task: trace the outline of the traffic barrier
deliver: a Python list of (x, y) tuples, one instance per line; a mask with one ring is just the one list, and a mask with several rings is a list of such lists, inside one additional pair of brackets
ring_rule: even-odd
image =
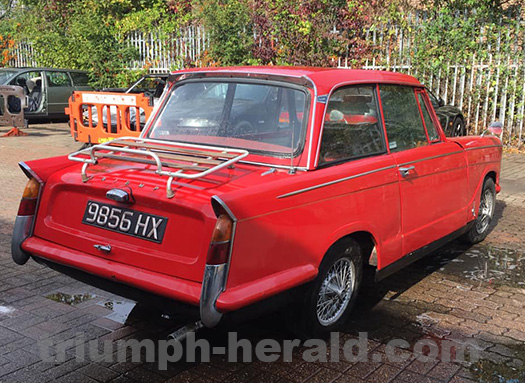
[(71, 133), (75, 140), (90, 144), (104, 143), (118, 137), (127, 136), (138, 137), (145, 125), (153, 109), (153, 99), (142, 94), (131, 94), (107, 92), (95, 92), (75, 91), (69, 99), (69, 106), (65, 111), (69, 116)]

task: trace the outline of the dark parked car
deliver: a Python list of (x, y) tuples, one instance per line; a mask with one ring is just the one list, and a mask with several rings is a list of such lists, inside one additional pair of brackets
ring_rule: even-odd
[(168, 74), (148, 74), (143, 76), (138, 80), (132, 84), (127, 88), (103, 88), (102, 91), (105, 92), (118, 92), (135, 94), (142, 93), (147, 97), (152, 97), (157, 99), (161, 96), (168, 78)]
[(87, 72), (83, 71), (67, 69), (41, 68), (34, 68), (8, 68), (0, 69), (0, 85), (14, 85), (22, 87), (28, 99), (27, 106), (24, 112), (25, 117), (29, 120), (40, 118), (66, 118), (65, 109), (68, 105), (68, 100), (72, 92), (76, 90), (89, 90), (93, 89), (88, 85), (88, 80)]
[(465, 136), (466, 132), (465, 119), (460, 109), (453, 105), (445, 105), (443, 99), (434, 95), (434, 94), (427, 89), (428, 95), (438, 117), (446, 136), (452, 137), (459, 136)]

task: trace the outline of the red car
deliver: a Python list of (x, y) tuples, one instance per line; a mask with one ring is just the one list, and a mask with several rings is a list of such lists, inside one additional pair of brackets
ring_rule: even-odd
[(30, 257), (90, 283), (131, 296), (134, 291), (143, 291), (200, 308), (200, 319), (205, 327), (214, 327), (225, 315), (272, 298), (285, 296), (297, 303), (298, 327), (311, 334), (331, 331), (346, 321), (358, 292), (364, 265), (375, 265), (377, 280), (385, 277), (460, 235), (471, 244), (483, 240), (488, 232), (499, 182), (502, 145), (495, 136), (446, 138), (423, 85), (411, 76), (397, 73), (356, 70), (282, 67), (235, 67), (184, 70), (170, 74), (168, 88), (140, 138), (121, 138), (65, 156), (21, 163), (21, 168), (29, 178), (16, 221), (12, 247), (14, 262), (24, 264)]

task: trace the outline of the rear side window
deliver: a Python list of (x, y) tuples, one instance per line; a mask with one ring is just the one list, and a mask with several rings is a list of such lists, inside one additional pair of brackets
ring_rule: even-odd
[(85, 73), (74, 72), (70, 72), (70, 75), (73, 81), (75, 87), (76, 86), (89, 86), (89, 78), (87, 74)]
[(338, 89), (332, 94), (328, 102), (322, 136), (319, 160), (320, 165), (378, 154), (386, 151), (382, 128), (380, 121), (375, 86), (367, 85), (365, 86), (351, 86)]
[(65, 72), (46, 72), (48, 84), (49, 87), (71, 87), (71, 81), (67, 73)]
[(427, 138), (416, 98), (415, 90), (411, 87), (392, 85), (380, 85), (380, 94), (383, 110), (385, 125), (390, 151), (393, 152), (414, 148), (428, 144)]

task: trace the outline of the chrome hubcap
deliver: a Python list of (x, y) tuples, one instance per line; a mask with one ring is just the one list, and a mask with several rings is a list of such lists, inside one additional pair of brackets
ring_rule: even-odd
[(317, 317), (321, 325), (328, 326), (336, 322), (342, 316), (350, 301), (354, 289), (355, 281), (355, 267), (353, 262), (347, 258), (341, 258), (335, 262), (329, 270), (321, 285), (317, 302)]
[(480, 234), (484, 233), (487, 229), (490, 223), (493, 213), (494, 203), (493, 196), (491, 190), (485, 190), (482, 196), (480, 203), (479, 213), (476, 222), (476, 231)]

